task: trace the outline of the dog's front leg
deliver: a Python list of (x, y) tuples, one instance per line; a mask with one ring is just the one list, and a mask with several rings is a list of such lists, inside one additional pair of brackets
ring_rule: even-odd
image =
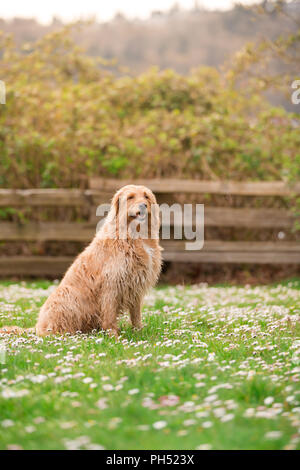
[(118, 309), (116, 304), (114, 302), (110, 303), (107, 303), (105, 307), (103, 318), (102, 327), (102, 329), (107, 330), (110, 335), (115, 337), (118, 338), (119, 334), (117, 324)]
[(133, 328), (138, 329), (142, 329), (141, 310), (142, 304), (141, 300), (137, 300), (135, 304), (131, 306), (130, 311), (130, 315), (131, 321)]

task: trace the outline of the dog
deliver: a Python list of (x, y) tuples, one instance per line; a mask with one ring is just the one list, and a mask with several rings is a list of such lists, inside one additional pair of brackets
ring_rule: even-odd
[[(118, 337), (118, 317), (125, 312), (129, 313), (133, 328), (138, 329), (142, 328), (141, 313), (143, 299), (148, 290), (156, 284), (161, 270), (161, 253), (162, 249), (159, 244), (159, 211), (155, 196), (146, 186), (126, 185), (116, 192), (112, 200), (111, 207), (102, 227), (96, 234), (92, 241), (70, 266), (59, 285), (50, 295), (41, 309), (35, 329), (36, 335), (45, 336), (52, 334), (69, 334), (73, 335), (78, 332), (88, 333), (94, 330), (106, 330), (111, 335)], [(26, 330), (16, 327), (5, 327), (0, 332), (19, 334)]]

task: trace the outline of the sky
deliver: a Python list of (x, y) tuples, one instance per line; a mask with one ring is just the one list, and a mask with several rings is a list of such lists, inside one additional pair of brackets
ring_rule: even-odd
[[(8, 19), (16, 16), (23, 17), (35, 18), (44, 23), (50, 22), (53, 16), (59, 17), (61, 20), (70, 21), (81, 18), (89, 18), (94, 16), (100, 21), (105, 21), (111, 19), (117, 12), (121, 12), (130, 18), (146, 18), (152, 10), (168, 10), (175, 2), (175, 0), (74, 0), (53, 0), (49, 1), (33, 0), (1, 0), (0, 7), (0, 17)], [(234, 0), (199, 0), (198, 4), (210, 9), (229, 9), (235, 2)], [(176, 2), (184, 8), (190, 8), (195, 4), (195, 0), (180, 0)], [(240, 3), (248, 4), (253, 2), (253, 0), (241, 0)]]

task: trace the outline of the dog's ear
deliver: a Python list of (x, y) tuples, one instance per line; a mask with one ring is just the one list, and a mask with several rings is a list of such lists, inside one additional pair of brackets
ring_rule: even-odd
[(120, 205), (121, 190), (120, 190), (116, 192), (112, 199), (111, 205), (111, 209), (113, 213), (114, 217), (117, 217), (119, 213)]
[(111, 201), (111, 206), (109, 212), (108, 211), (107, 221), (111, 222), (115, 221), (119, 213), (119, 199), (120, 195), (119, 190), (113, 197)]
[(156, 201), (154, 204), (151, 204), (150, 224), (151, 228), (151, 238), (154, 239), (159, 239), (160, 219), (160, 210), (159, 206)]
[(151, 209), (150, 213), (149, 224), (151, 228), (151, 238), (155, 239), (159, 239), (160, 219), (160, 208), (158, 204), (155, 196), (152, 191), (151, 191), (147, 188), (145, 188), (147, 191), (148, 198), (150, 199)]

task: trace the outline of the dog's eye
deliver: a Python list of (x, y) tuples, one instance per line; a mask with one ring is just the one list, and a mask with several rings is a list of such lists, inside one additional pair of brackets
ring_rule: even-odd
[(148, 201), (149, 200), (149, 196), (146, 194), (145, 193), (145, 197)]
[(130, 195), (129, 197), (128, 195), (128, 200), (130, 200), (134, 198), (134, 195)]

